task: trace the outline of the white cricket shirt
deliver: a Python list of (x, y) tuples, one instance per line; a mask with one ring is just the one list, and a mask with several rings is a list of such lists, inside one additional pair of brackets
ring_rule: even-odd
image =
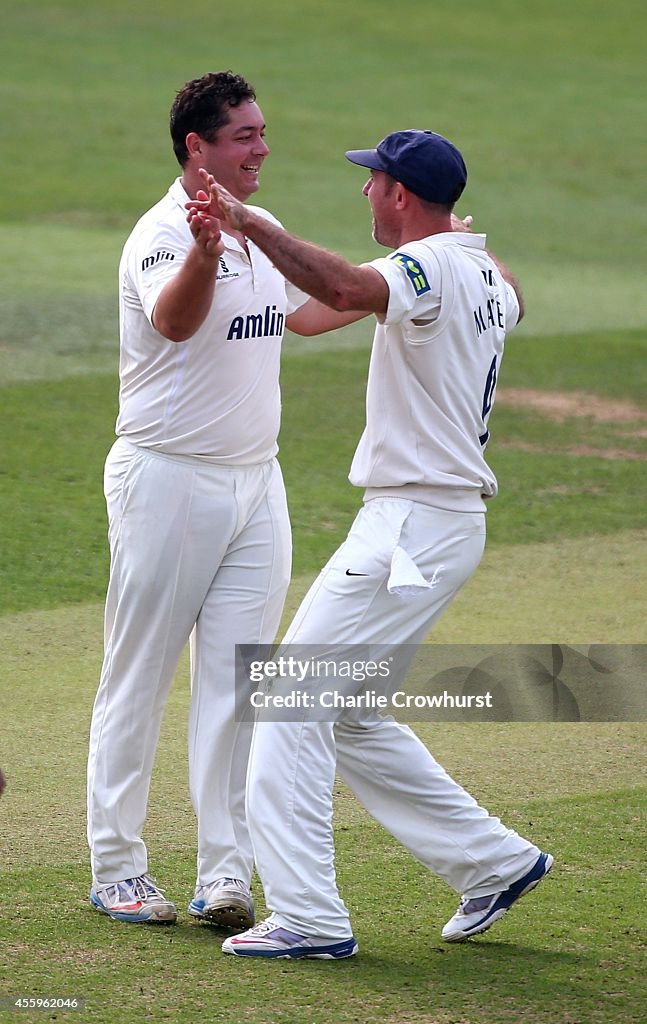
[[(153, 328), (151, 320), (156, 300), (167, 281), (178, 271), (194, 241), (186, 220), (188, 196), (177, 178), (164, 198), (139, 220), (124, 247), (120, 267), (120, 407), (115, 431), (136, 445), (167, 453), (198, 457), (221, 464), (246, 465), (264, 462), (276, 454), (280, 415), (279, 360), (286, 316), (310, 298), (287, 282), (260, 250), (250, 241), (249, 256), (233, 237), (223, 234), (226, 247), (220, 261), (212, 307), (202, 327), (188, 340), (177, 344), (166, 339)], [(280, 223), (265, 210), (253, 206), (254, 211), (276, 224)]]
[(406, 244), (388, 257), (371, 261), (390, 286), (387, 315), (375, 330), (367, 388), (366, 427), (355, 454), (349, 476), (351, 483), (367, 488), (366, 498), (386, 495), (409, 497), (447, 510), (482, 511), (485, 507), (482, 496), (495, 496), (498, 484), (483, 455), (488, 438), (487, 422), (492, 407), (506, 332), (518, 322), (519, 306), (513, 288), (506, 283), (485, 249), (485, 235), (449, 231)]

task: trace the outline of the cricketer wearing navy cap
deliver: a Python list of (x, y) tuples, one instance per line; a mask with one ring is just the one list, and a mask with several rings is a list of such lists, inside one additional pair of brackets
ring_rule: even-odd
[[(372, 652), (389, 645), (388, 672), (380, 697), (388, 704), (397, 692), (418, 645), (477, 568), (485, 546), (485, 499), (497, 495), (497, 481), (484, 456), (505, 338), (522, 316), (522, 297), (514, 275), (486, 249), (486, 235), (472, 233), (451, 211), (468, 178), (462, 158), (450, 142), (431, 132), (406, 130), (390, 134), (374, 150), (348, 152), (347, 158), (372, 170), (362, 190), (371, 210), (373, 238), (391, 252), (360, 265), (292, 235), (235, 198), (205, 172), (201, 176), (212, 198), (189, 204), (197, 216), (243, 233), (288, 280), (333, 310), (370, 310), (376, 317), (366, 391), (366, 423), (350, 468), (349, 481), (364, 490), (364, 502), (345, 540), (312, 585), (278, 648), (279, 660), (298, 651), (311, 652), (300, 685), (306, 700), (292, 717), (283, 710), (294, 706), (294, 677), (274, 680), (271, 706), (259, 709), (247, 772), (246, 804), (256, 867), (264, 888), (269, 918), (223, 943), (224, 953), (258, 958), (346, 958), (357, 952), (348, 910), (337, 888), (334, 866), (333, 785), (337, 770), (373, 816), (421, 862), (461, 895), (459, 908), (440, 933), (444, 941), (461, 942), (488, 929), (549, 872), (554, 859), (494, 817), (444, 771), (412, 729), (365, 703), (360, 681), (345, 679), (348, 645)], [(318, 685), (335, 683), (324, 699)]]
[(467, 171), (462, 155), (454, 145), (442, 136), (434, 132), (413, 129), (395, 132), (387, 136), (373, 149), (347, 151), (345, 155), (349, 161), (368, 168), (385, 172), (404, 185), (407, 189), (426, 201), (444, 205), (453, 205), (463, 192), (467, 181)]

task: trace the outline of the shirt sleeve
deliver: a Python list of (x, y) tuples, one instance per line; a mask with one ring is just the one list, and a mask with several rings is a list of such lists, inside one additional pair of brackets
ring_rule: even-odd
[(287, 315), (289, 315), (302, 306), (312, 297), (298, 288), (286, 279)]
[(399, 323), (408, 319), (419, 319), (434, 320), (439, 315), (441, 300), (441, 275), (439, 261), (430, 249), (411, 243), (404, 248), (396, 251), (386, 258), (379, 258), (367, 264), (376, 269), (385, 279), (389, 288), (389, 300), (386, 315), (381, 322), (386, 326)]
[(169, 225), (157, 225), (156, 229), (141, 236), (129, 254), (128, 269), (131, 282), (146, 315), (151, 323), (153, 311), (162, 288), (177, 272), (185, 260), (191, 240)]

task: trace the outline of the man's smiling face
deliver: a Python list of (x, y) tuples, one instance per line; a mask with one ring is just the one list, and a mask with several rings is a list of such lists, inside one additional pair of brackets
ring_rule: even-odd
[(201, 165), (238, 199), (242, 202), (258, 190), (260, 169), (270, 150), (264, 139), (266, 125), (262, 113), (256, 102), (244, 101), (228, 110), (229, 122), (219, 129), (214, 143), (201, 139)]

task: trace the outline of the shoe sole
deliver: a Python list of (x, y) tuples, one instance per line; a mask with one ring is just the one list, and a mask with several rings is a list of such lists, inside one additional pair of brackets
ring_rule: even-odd
[(161, 911), (150, 908), (146, 916), (142, 916), (141, 911), (136, 915), (124, 912), (112, 911), (103, 906), (99, 900), (91, 894), (90, 901), (93, 907), (98, 911), (115, 920), (129, 923), (170, 925), (176, 923), (177, 919), (177, 913), (173, 911), (167, 910)]
[(546, 877), (552, 869), (554, 862), (552, 855), (548, 854), (544, 871), (540, 877), (529, 882), (522, 891), (514, 895), (514, 899), (508, 905), (492, 912), (485, 922), (472, 928), (469, 931), (461, 932), (442, 938), (447, 942), (463, 942), (474, 936), (482, 934), (488, 930), (507, 913), (516, 902), (524, 896), (536, 888)]
[(192, 902), (189, 906), (188, 912), (191, 916), (215, 927), (229, 930), (244, 931), (254, 926), (254, 917), (247, 907), (229, 902), (221, 905), (212, 904), (203, 908), (196, 907)]
[(232, 947), (225, 949), (223, 945), (223, 952), (242, 957), (253, 957), (263, 959), (310, 959), (337, 960), (354, 956), (358, 951), (358, 944), (354, 943), (352, 947), (348, 946), (338, 951), (318, 951), (312, 947), (299, 947), (291, 951), (266, 949), (245, 950)]

